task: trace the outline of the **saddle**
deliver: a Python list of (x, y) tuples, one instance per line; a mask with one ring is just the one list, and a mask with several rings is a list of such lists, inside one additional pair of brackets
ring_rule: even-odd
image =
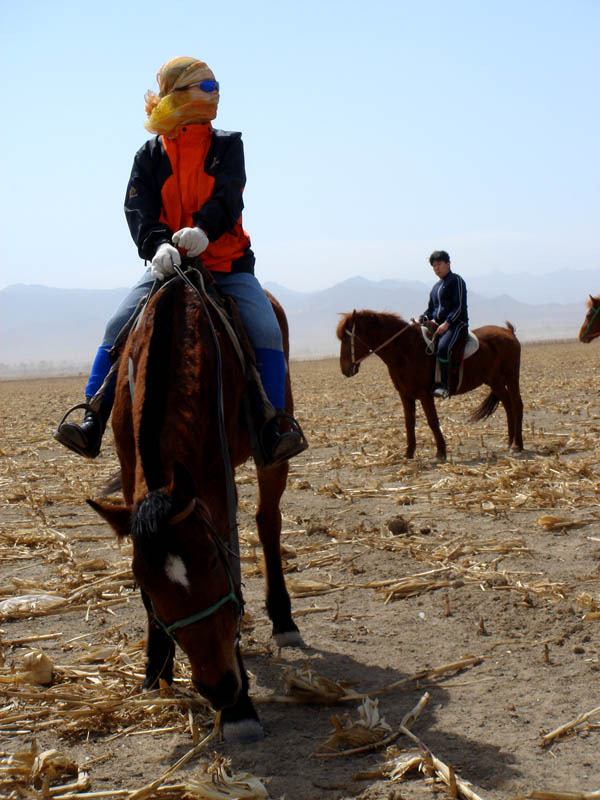
[[(449, 385), (451, 389), (451, 394), (456, 394), (459, 390), (462, 383), (463, 375), (463, 367), (464, 361), (476, 352), (479, 348), (479, 341), (476, 335), (472, 331), (468, 330), (462, 346), (459, 346), (452, 354), (452, 362), (450, 366)], [(426, 324), (421, 324), (421, 330), (426, 346), (426, 351), (428, 355), (434, 355), (436, 348), (437, 331), (433, 326)], [(439, 360), (436, 359), (435, 375), (434, 379), (437, 384), (441, 379), (441, 369)]]
[[(206, 303), (207, 314), (211, 310), (216, 313), (223, 325), (236, 352), (247, 387), (244, 399), (244, 407), (252, 455), (258, 467), (265, 464), (263, 434), (266, 423), (276, 417), (284, 417), (292, 429), (299, 429), (298, 423), (291, 417), (280, 410), (275, 409), (266, 395), (256, 364), (254, 350), (245, 330), (235, 301), (220, 290), (212, 276), (199, 259), (184, 259), (184, 279), (193, 286)], [(103, 384), (90, 402), (89, 407), (96, 411), (100, 408), (102, 396), (109, 381), (118, 368), (122, 351), (131, 331), (140, 324), (149, 301), (168, 281), (161, 282), (155, 281), (151, 291), (141, 299), (133, 315), (120, 331), (109, 354), (112, 363), (112, 367)], [(134, 389), (133, 366), (130, 362), (129, 369), (129, 383), (132, 396)]]
[[(475, 353), (479, 348), (479, 341), (476, 335), (469, 329), (465, 342), (461, 360), (463, 361)], [(429, 326), (424, 324), (421, 326), (421, 330), (426, 346), (427, 353), (431, 355), (435, 352), (436, 340), (436, 331)]]

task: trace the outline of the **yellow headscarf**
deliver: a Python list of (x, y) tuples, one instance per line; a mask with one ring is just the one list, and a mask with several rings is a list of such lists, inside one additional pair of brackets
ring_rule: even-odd
[(159, 88), (159, 95), (149, 89), (145, 94), (146, 112), (149, 118), (144, 127), (151, 132), (173, 138), (177, 136), (181, 125), (207, 123), (216, 117), (219, 98), (218, 90), (207, 94), (198, 87), (187, 89), (183, 88), (204, 80), (215, 80), (214, 74), (204, 62), (188, 57), (177, 57), (165, 63), (156, 75)]

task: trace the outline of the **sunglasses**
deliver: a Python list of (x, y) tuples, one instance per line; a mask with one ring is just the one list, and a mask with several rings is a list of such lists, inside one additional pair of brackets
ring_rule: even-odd
[(197, 87), (201, 89), (203, 92), (210, 93), (215, 91), (219, 92), (219, 83), (216, 81), (208, 80), (204, 80), (199, 82), (186, 85), (187, 86), (178, 87), (173, 91), (182, 91)]

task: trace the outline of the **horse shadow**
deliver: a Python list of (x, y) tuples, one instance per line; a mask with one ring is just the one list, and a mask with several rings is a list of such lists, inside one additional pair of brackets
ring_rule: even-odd
[[(338, 683), (347, 682), (352, 690), (360, 694), (374, 693), (411, 676), (399, 669), (366, 664), (345, 653), (308, 647), (302, 651), (286, 649), (270, 657), (262, 655), (244, 655), (244, 661), (251, 675), (251, 692), (266, 736), (259, 742), (244, 745), (222, 742), (211, 746), (211, 750), (231, 759), (236, 771), (248, 771), (260, 776), (277, 776), (283, 783), (276, 789), (281, 790), (294, 786), (293, 798), (315, 796), (306, 793), (293, 776), (298, 769), (309, 784), (321, 790), (320, 797), (330, 797), (322, 791), (344, 788), (353, 795), (365, 789), (364, 781), (352, 781), (353, 774), (375, 770), (384, 761), (381, 749), (350, 757), (332, 758), (311, 758), (311, 754), (333, 734), (331, 718), (334, 714), (344, 722), (346, 714), (352, 721), (358, 720), (359, 700), (332, 704), (314, 704), (260, 701), (271, 693), (280, 697), (286, 693), (282, 674), (286, 667), (303, 668), (308, 662), (315, 673)], [(450, 703), (450, 695), (443, 685), (420, 686), (409, 681), (405, 687), (390, 690), (379, 695), (379, 711), (394, 732), (406, 714), (412, 710), (426, 690), (430, 695), (429, 702), (413, 726), (413, 731), (439, 759), (453, 766), (462, 779), (489, 789), (501, 786), (522, 773), (514, 766), (512, 756), (497, 746), (467, 736), (454, 730), (446, 731), (437, 727), (439, 720), (438, 709)], [(189, 744), (176, 744), (168, 760), (178, 758), (187, 752)], [(395, 741), (401, 747), (411, 747), (411, 742), (404, 736)]]

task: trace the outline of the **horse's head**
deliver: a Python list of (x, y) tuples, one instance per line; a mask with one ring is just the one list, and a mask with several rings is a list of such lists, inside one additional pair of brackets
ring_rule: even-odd
[(584, 343), (589, 343), (600, 335), (600, 296), (594, 297), (590, 295), (590, 299), (588, 303), (588, 311), (579, 333), (579, 340)]
[(339, 323), (336, 332), (337, 337), (341, 340), (340, 353), (340, 368), (343, 374), (347, 377), (351, 377), (357, 374), (360, 367), (360, 362), (369, 354), (370, 348), (360, 338), (357, 332), (357, 327), (360, 319), (355, 309), (352, 313), (344, 314)]
[(131, 536), (133, 544), (132, 568), (136, 581), (144, 593), (148, 612), (159, 626), (180, 645), (189, 658), (194, 686), (217, 709), (232, 705), (236, 700), (241, 687), (241, 676), (236, 652), (241, 606), (241, 595), (235, 585), (225, 547), (214, 531), (207, 510), (196, 497), (192, 479), (186, 469), (176, 463), (171, 486), (149, 492), (140, 503), (134, 506), (118, 506), (102, 501), (87, 501), (113, 528), (119, 536)]

